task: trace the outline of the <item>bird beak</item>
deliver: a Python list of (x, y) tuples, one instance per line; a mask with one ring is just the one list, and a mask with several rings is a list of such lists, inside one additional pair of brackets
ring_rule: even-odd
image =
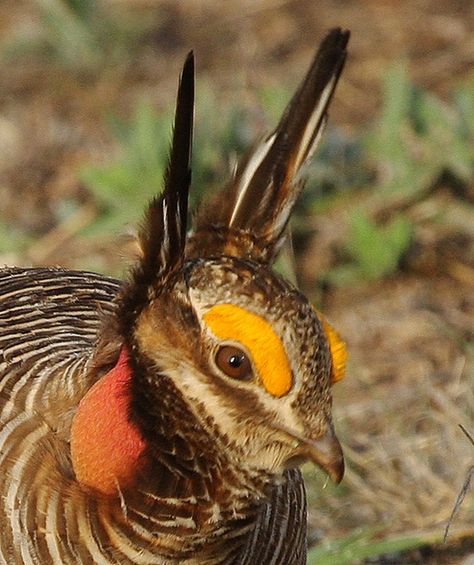
[(316, 439), (311, 439), (296, 432), (285, 426), (273, 424), (273, 427), (279, 431), (283, 432), (293, 440), (296, 451), (295, 456), (289, 459), (290, 466), (295, 464), (297, 465), (306, 460), (310, 460), (327, 473), (333, 482), (339, 484), (343, 478), (345, 469), (343, 452), (340, 443), (335, 434), (331, 423), (329, 424), (326, 433)]
[(327, 473), (336, 484), (340, 483), (343, 477), (345, 467), (343, 454), (341, 446), (331, 426), (326, 433), (321, 437), (315, 440), (305, 438), (304, 447), (305, 456)]

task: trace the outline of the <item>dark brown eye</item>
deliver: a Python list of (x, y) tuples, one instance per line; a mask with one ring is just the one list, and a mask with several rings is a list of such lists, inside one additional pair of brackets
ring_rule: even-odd
[(222, 371), (229, 377), (240, 380), (251, 380), (253, 376), (252, 367), (248, 355), (242, 350), (237, 347), (229, 345), (226, 345), (219, 348), (217, 352), (215, 360), (218, 367)]

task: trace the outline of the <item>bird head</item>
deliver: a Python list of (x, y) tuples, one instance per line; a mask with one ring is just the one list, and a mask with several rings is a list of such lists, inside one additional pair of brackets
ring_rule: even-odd
[(345, 62), (348, 33), (335, 28), (324, 39), (304, 80), (288, 105), (276, 129), (259, 143), (241, 160), (225, 189), (203, 201), (188, 233), (187, 214), (188, 191), (190, 185), (194, 95), (194, 59), (191, 53), (185, 63), (179, 87), (172, 146), (163, 194), (150, 203), (139, 236), (141, 256), (121, 294), (118, 315), (131, 375), (129, 418), (136, 427), (147, 451), (163, 466), (181, 464), (180, 473), (204, 466), (210, 474), (213, 461), (252, 473), (274, 475), (310, 459), (339, 483), (344, 470), (342, 450), (333, 430), (331, 385), (343, 375), (345, 352), (342, 340), (302, 294), (271, 267), (284, 241), (291, 211), (301, 188), (299, 172), (314, 151), (326, 123), (328, 106)]
[[(205, 432), (221, 444), (234, 463), (255, 472), (264, 471), (275, 473), (308, 459), (312, 460), (338, 481), (342, 478), (343, 466), (342, 451), (334, 433), (331, 417), (331, 385), (335, 378), (333, 355), (327, 333), (316, 311), (301, 293), (280, 277), (259, 263), (231, 257), (218, 257), (186, 262), (169, 292), (160, 293), (143, 309), (136, 323), (133, 338), (136, 358), (147, 359), (147, 380), (140, 386), (149, 387), (149, 396), (159, 395), (164, 373), (170, 379)], [(150, 438), (156, 433), (152, 418)]]
[(340, 377), (341, 343), (304, 296), (295, 288), (272, 270), (271, 264), (282, 244), (289, 216), (301, 186), (297, 174), (313, 152), (325, 125), (328, 107), (346, 56), (347, 32), (333, 29), (322, 43), (307, 74), (274, 131), (252, 149), (240, 162), (231, 180), (222, 192), (205, 201), (199, 210), (190, 236), (186, 236), (186, 208), (187, 190), (182, 180), (190, 177), (190, 134), (192, 127), (192, 58), (188, 59), (182, 77), (178, 101), (174, 141), (164, 196), (150, 206), (141, 236), (143, 256), (131, 288), (147, 271), (152, 278), (140, 290), (146, 289), (139, 315), (132, 322), (134, 343), (160, 374), (166, 373), (207, 432), (220, 438), (229, 454), (243, 465), (276, 472), (310, 458), (339, 482), (343, 473), (342, 451), (334, 433), (331, 417), (331, 383)]

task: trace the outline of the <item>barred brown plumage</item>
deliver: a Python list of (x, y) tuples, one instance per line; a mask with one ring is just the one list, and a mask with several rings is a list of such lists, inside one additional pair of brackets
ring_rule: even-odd
[[(193, 233), (187, 237), (187, 204), (194, 93), (194, 66), (192, 54), (187, 57), (179, 87), (173, 145), (163, 195), (151, 203), (139, 238), (143, 256), (126, 283), (92, 273), (52, 269), (4, 268), (0, 276), (0, 562), (24, 564), (249, 564), (300, 565), (306, 562), (306, 499), (298, 463), (310, 458), (339, 482), (343, 471), (342, 453), (332, 428), (330, 386), (337, 363), (331, 358), (331, 343), (315, 310), (296, 289), (270, 269), (282, 241), (287, 221), (299, 189), (296, 174), (312, 152), (325, 121), (327, 108), (345, 60), (348, 34), (336, 28), (324, 40), (309, 71), (275, 131), (244, 159), (229, 187), (199, 211)], [(222, 372), (222, 355), (241, 352), (252, 370), (241, 380), (238, 372)]]

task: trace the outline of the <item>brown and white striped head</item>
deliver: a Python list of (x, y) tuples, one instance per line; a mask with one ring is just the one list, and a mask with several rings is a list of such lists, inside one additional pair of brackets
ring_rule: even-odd
[[(173, 141), (163, 194), (151, 202), (139, 237), (142, 256), (122, 294), (119, 315), (123, 344), (121, 362), (131, 368), (123, 394), (127, 420), (134, 427), (129, 436), (133, 461), (139, 456), (165, 467), (178, 466), (180, 475), (200, 469), (210, 474), (214, 464), (257, 473), (277, 474), (287, 467), (310, 458), (339, 482), (344, 468), (341, 448), (334, 434), (331, 416), (331, 384), (341, 377), (344, 353), (342, 342), (301, 293), (272, 269), (272, 263), (282, 244), (290, 215), (301, 187), (299, 171), (312, 155), (327, 121), (327, 110), (344, 64), (349, 33), (336, 28), (325, 37), (305, 77), (275, 129), (240, 162), (233, 177), (224, 190), (203, 203), (188, 234), (187, 205), (191, 174), (191, 146), (194, 105), (194, 65), (192, 53), (186, 59), (179, 87)], [(73, 449), (76, 473), (81, 476), (80, 448)]]

